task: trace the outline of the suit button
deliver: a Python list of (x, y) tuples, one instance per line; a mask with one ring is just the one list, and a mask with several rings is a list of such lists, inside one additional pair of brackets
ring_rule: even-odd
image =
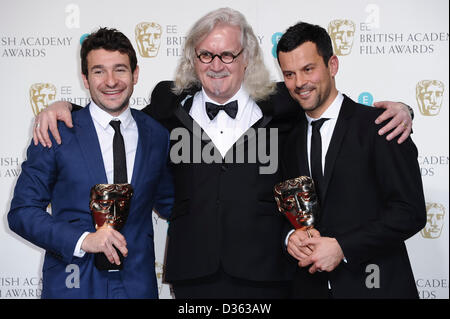
[(226, 164), (222, 164), (221, 166), (221, 170), (222, 172), (226, 172), (228, 169), (227, 165)]

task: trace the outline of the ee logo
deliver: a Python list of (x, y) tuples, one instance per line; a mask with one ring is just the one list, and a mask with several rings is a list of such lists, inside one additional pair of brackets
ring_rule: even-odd
[(274, 58), (277, 58), (277, 46), (278, 42), (283, 34), (284, 33), (278, 32), (277, 32), (272, 35), (271, 41), (273, 45), (272, 50), (272, 54)]
[(363, 104), (368, 106), (372, 106), (374, 99), (371, 93), (367, 92), (362, 92), (358, 97), (358, 103)]

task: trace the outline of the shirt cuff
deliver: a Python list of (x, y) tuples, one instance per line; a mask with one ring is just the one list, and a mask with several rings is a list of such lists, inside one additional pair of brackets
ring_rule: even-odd
[(285, 241), (285, 247), (287, 247), (288, 243), (289, 236), (294, 232), (295, 232), (295, 229), (291, 230), (287, 235)]
[(80, 258), (84, 257), (84, 256), (86, 252), (81, 249), (81, 246), (83, 241), (89, 233), (90, 232), (84, 232), (81, 236), (77, 242), (73, 255)]

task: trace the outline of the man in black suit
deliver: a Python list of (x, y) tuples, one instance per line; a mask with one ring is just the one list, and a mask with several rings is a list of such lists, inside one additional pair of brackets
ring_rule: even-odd
[(401, 144), (386, 140), (377, 134), (378, 127), (373, 121), (379, 114), (378, 110), (356, 103), (336, 89), (335, 80), (339, 65), (338, 59), (333, 53), (330, 37), (322, 27), (305, 23), (298, 23), (287, 30), (278, 43), (278, 59), (288, 91), (305, 112), (298, 117), (297, 124), (287, 139), (281, 160), (283, 178), (288, 179), (303, 175), (313, 176), (321, 208), (321, 215), (312, 239), (302, 230), (297, 230), (290, 235), (288, 241), (288, 252), (297, 259), (300, 267), (297, 272), (294, 287), (295, 297), (370, 298), (417, 298), (418, 294), (404, 241), (424, 227), (426, 220), (426, 212), (421, 177), (417, 159), (418, 151), (410, 138)]
[[(274, 84), (264, 63), (257, 38), (242, 14), (229, 8), (222, 8), (211, 12), (199, 19), (188, 33), (174, 82), (164, 81), (157, 84), (152, 93), (151, 102), (143, 111), (156, 119), (171, 131), (171, 149), (170, 156), (175, 186), (175, 202), (168, 229), (165, 280), (173, 285), (176, 298), (284, 298), (288, 296), (296, 264), (284, 251), (280, 238), (288, 223), (278, 212), (273, 195), (273, 186), (281, 179), (278, 168), (278, 152), (291, 126), (291, 120), (301, 111), (282, 83)], [(46, 115), (51, 111), (43, 111), (37, 121), (42, 124), (38, 134), (47, 134)], [(396, 132), (408, 135), (411, 126), (409, 117), (407, 130), (401, 123)], [(394, 126), (406, 119), (400, 115), (401, 121), (396, 117)], [(397, 109), (394, 113), (405, 114)], [(56, 118), (67, 119), (57, 114)]]

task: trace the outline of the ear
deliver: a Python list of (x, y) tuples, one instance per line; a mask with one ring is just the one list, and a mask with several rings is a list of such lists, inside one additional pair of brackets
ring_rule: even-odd
[(137, 64), (136, 67), (133, 73), (133, 84), (136, 85), (138, 81), (139, 75), (139, 67)]
[(338, 71), (339, 67), (339, 61), (337, 56), (335, 55), (334, 55), (329, 59), (328, 64), (328, 68), (331, 76), (334, 78)]
[(83, 74), (82, 73), (82, 78), (85, 88), (89, 90), (89, 83), (87, 77)]

